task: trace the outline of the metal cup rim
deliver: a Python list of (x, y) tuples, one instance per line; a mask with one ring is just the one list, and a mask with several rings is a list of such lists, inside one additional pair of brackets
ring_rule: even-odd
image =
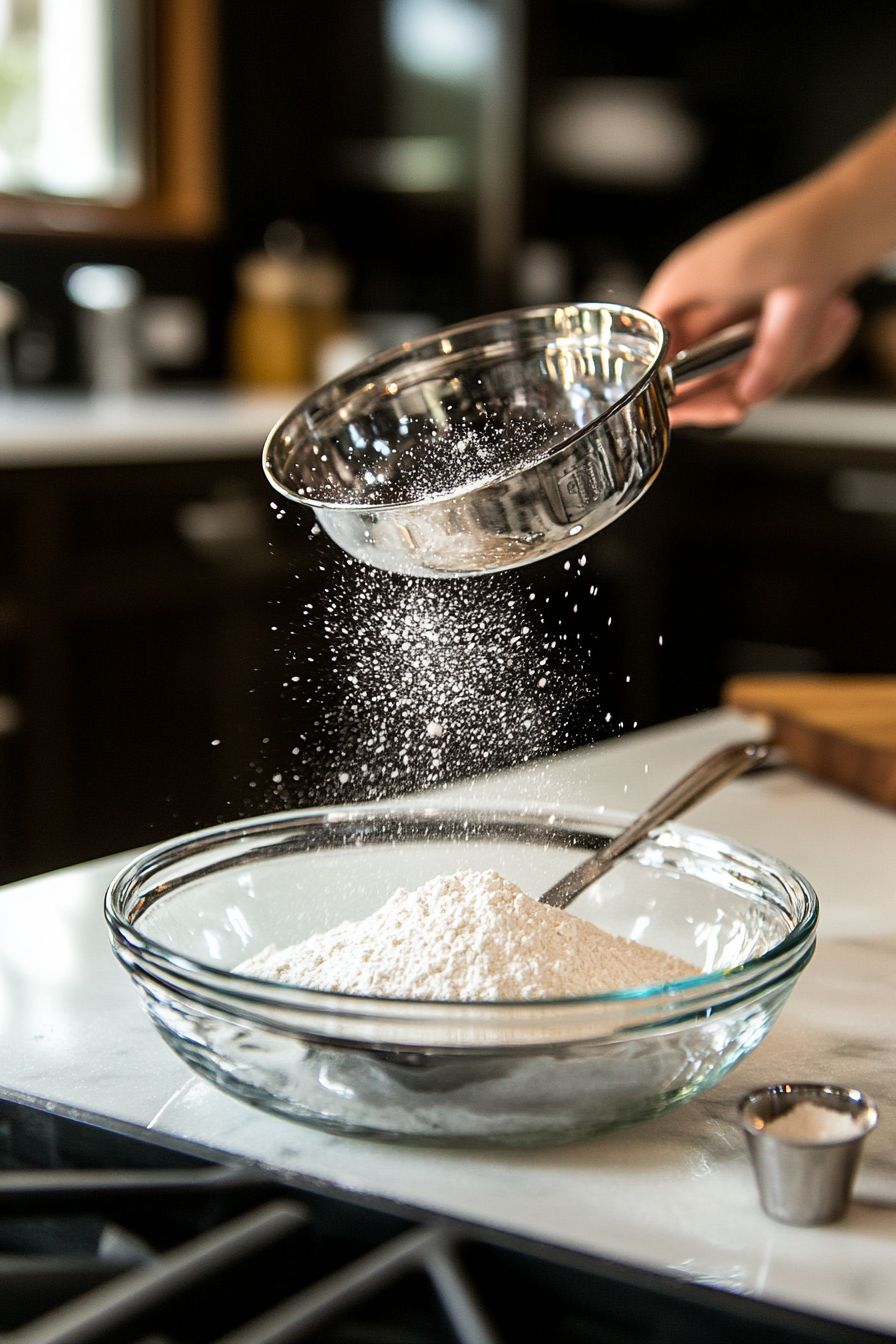
[[(742, 1096), (737, 1105), (738, 1116), (742, 1128), (748, 1137), (774, 1142), (796, 1148), (828, 1148), (851, 1145), (864, 1140), (876, 1127), (879, 1121), (879, 1109), (875, 1101), (861, 1090), (830, 1083), (808, 1082), (781, 1082), (752, 1090)], [(843, 1138), (826, 1140), (802, 1140), (776, 1135), (755, 1127), (746, 1116), (746, 1108), (762, 1096), (783, 1095), (794, 1094), (793, 1105), (817, 1097), (836, 1097), (855, 1103), (861, 1108), (859, 1114), (863, 1122), (862, 1128), (855, 1134)], [(779, 1113), (787, 1114), (791, 1106)]]

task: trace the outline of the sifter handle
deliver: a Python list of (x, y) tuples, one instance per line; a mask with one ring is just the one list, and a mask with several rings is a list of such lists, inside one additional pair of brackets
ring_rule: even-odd
[(758, 325), (757, 320), (751, 319), (726, 328), (688, 350), (681, 351), (662, 368), (664, 390), (668, 402), (676, 397), (679, 385), (717, 371), (744, 358), (752, 348)]

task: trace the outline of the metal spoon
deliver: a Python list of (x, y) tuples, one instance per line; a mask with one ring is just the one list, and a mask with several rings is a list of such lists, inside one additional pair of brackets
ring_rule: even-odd
[(675, 818), (726, 782), (762, 763), (770, 753), (768, 743), (745, 742), (726, 747), (707, 757), (678, 781), (620, 834), (550, 887), (539, 899), (543, 903), (562, 909), (569, 905), (580, 892), (593, 883), (658, 826)]

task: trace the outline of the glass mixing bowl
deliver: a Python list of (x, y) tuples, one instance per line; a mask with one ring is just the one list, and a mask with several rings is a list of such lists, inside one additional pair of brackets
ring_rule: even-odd
[(128, 865), (108, 888), (106, 912), (115, 952), (129, 972), (146, 1009), (167, 1042), (202, 1076), (254, 1105), (338, 1132), (427, 1142), (500, 1143), (562, 1142), (657, 1114), (713, 1085), (765, 1036), (814, 949), (817, 903), (810, 885), (783, 863), (710, 834), (679, 825), (667, 825), (575, 900), (570, 911), (616, 933), (690, 960), (703, 972), (689, 980), (574, 999), (468, 1003), (377, 999), (317, 991), (249, 978), (230, 969), (272, 942), (282, 946), (375, 911), (399, 885), (411, 889), (442, 873), (493, 867), (535, 897), (622, 827), (623, 818), (595, 813), (472, 810), (408, 803), (292, 812), (219, 826), (162, 844)]

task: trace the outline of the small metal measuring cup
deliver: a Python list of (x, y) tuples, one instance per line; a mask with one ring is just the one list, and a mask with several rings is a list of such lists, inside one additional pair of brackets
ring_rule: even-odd
[(363, 362), (306, 398), (274, 428), (264, 448), (263, 465), (270, 482), (282, 493), (312, 509), (320, 526), (348, 553), (376, 567), (405, 574), (454, 578), (524, 565), (580, 542), (611, 522), (640, 498), (659, 472), (669, 441), (668, 407), (680, 385), (743, 358), (753, 342), (755, 323), (740, 323), (666, 363), (668, 335), (658, 318), (637, 309), (605, 302), (525, 309), (488, 316), (414, 340)]
[[(860, 1091), (826, 1084), (804, 1083), (782, 1083), (751, 1092), (740, 1101), (738, 1108), (758, 1186), (763, 1210), (778, 1221), (799, 1226), (815, 1226), (834, 1222), (846, 1215), (864, 1140), (878, 1122), (877, 1106)], [(776, 1136), (769, 1122), (787, 1113), (803, 1101), (852, 1117), (854, 1133), (840, 1139), (796, 1139)]]

